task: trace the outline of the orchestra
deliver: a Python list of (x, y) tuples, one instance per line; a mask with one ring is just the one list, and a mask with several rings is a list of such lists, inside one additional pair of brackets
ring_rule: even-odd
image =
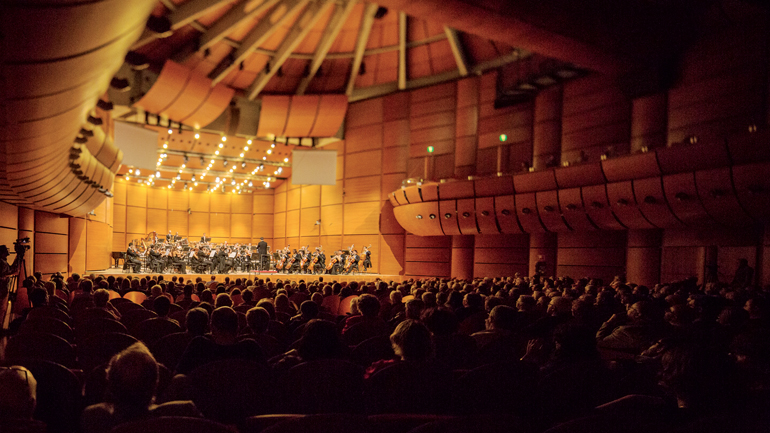
[(251, 243), (230, 245), (227, 241), (216, 245), (204, 232), (197, 243), (170, 232), (164, 237), (158, 237), (156, 232), (150, 232), (147, 237), (130, 241), (125, 256), (124, 269), (136, 273), (143, 271), (157, 273), (185, 273), (189, 271), (194, 273), (223, 274), (242, 272), (274, 271), (287, 274), (302, 274), (319, 275), (324, 274), (339, 275), (360, 273), (362, 267), (365, 274), (371, 266), (371, 245), (364, 247), (361, 256), (353, 245), (345, 249), (336, 250), (328, 259), (321, 245), (312, 250), (309, 244), (293, 250), (290, 245), (273, 252), (262, 237), (255, 247)]

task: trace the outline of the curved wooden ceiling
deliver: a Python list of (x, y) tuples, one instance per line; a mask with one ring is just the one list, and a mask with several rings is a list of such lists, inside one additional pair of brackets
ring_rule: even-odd
[(157, 68), (170, 58), (218, 83), (224, 84), (252, 99), (264, 94), (294, 94), (345, 93), (353, 100), (404, 89), (460, 77), (479, 70), (491, 62), (515, 62), (517, 50), (510, 45), (448, 28), (441, 23), (414, 17), (370, 3), (346, 0), (160, 0), (152, 15), (169, 18), (172, 29), (163, 39), (149, 33), (135, 43), (133, 50), (146, 56)]

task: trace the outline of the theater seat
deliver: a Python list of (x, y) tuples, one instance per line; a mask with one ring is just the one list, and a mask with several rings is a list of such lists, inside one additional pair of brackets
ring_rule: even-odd
[(34, 418), (43, 421), (47, 424), (49, 432), (68, 432), (77, 430), (79, 412), (82, 408), (81, 384), (76, 375), (69, 369), (62, 365), (48, 361), (36, 360), (24, 360), (18, 363), (29, 369), (37, 382), (37, 401)]
[(126, 327), (130, 333), (132, 333), (136, 325), (145, 320), (157, 317), (157, 314), (153, 311), (143, 309), (139, 310), (135, 310), (127, 312), (124, 315), (123, 312), (120, 320)]
[(144, 342), (148, 347), (152, 347), (157, 341), (166, 336), (175, 333), (182, 332), (181, 328), (177, 323), (166, 318), (154, 317), (143, 321), (135, 325), (131, 334), (139, 340)]
[(78, 343), (77, 349), (78, 359), (85, 374), (87, 374), (99, 366), (108, 362), (112, 356), (120, 352), (138, 341), (138, 340), (129, 335), (120, 333), (105, 333), (92, 336), (83, 341)]
[(219, 423), (203, 418), (175, 417), (158, 417), (135, 422), (118, 425), (111, 430), (111, 433), (233, 433), (228, 427)]
[(365, 417), (361, 415), (337, 414), (320, 414), (318, 415), (311, 415), (284, 420), (262, 430), (263, 433), (357, 433), (367, 432), (368, 423)]
[(513, 362), (502, 362), (484, 365), (467, 372), (456, 381), (454, 394), (456, 399), (455, 407), (458, 413), (475, 414), (496, 414), (514, 413), (521, 415), (532, 412), (530, 405), (535, 392), (537, 373), (537, 367), (530, 363), (515, 361)]
[(299, 364), (290, 369), (283, 380), (283, 386), (277, 387), (283, 390), (284, 406), (289, 413), (297, 413), (314, 414), (321, 413), (360, 413), (364, 410), (363, 400), (363, 380), (364, 368), (343, 360), (333, 359), (324, 359)]
[(172, 371), (174, 371), (190, 341), (192, 340), (193, 336), (185, 332), (177, 332), (164, 336), (155, 342), (150, 348), (158, 363), (162, 364)]
[(386, 359), (393, 359), (395, 356), (390, 340), (388, 336), (381, 335), (376, 337), (370, 338), (360, 343), (351, 350), (351, 360), (355, 363), (365, 368), (369, 366), (374, 362)]
[(82, 342), (92, 336), (108, 333), (120, 333), (127, 334), (127, 329), (122, 323), (114, 319), (92, 319), (78, 324), (75, 329), (75, 337), (77, 342)]
[(369, 407), (368, 412), (373, 414), (384, 413), (421, 413), (444, 414), (449, 412), (451, 403), (452, 373), (445, 365), (437, 362), (399, 362), (385, 368), (371, 376), (365, 383), (365, 401)]
[(5, 350), (5, 362), (12, 363), (27, 359), (48, 361), (62, 365), (67, 368), (76, 369), (79, 367), (75, 356), (75, 351), (71, 345), (64, 339), (58, 336), (52, 334), (39, 332), (29, 332), (14, 336), (9, 341)]
[(73, 343), (73, 331), (68, 324), (60, 320), (50, 317), (39, 317), (35, 318), (28, 318), (22, 322), (19, 329), (19, 333), (42, 332), (56, 335), (64, 339), (69, 343)]

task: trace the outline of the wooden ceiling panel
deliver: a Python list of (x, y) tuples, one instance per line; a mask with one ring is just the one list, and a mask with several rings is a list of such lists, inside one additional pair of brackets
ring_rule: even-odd
[(260, 47), (264, 49), (274, 51), (278, 49), (281, 45), (299, 17), (303, 16), (303, 12), (306, 8), (297, 8), (294, 14), (285, 21), (282, 25), (278, 26), (272, 34)]
[(437, 74), (457, 69), (457, 64), (448, 41), (446, 40), (442, 40), (429, 44), (429, 48), (431, 61), (432, 74)]
[(378, 55), (379, 61), (378, 67), (376, 71), (375, 84), (382, 84), (396, 81), (398, 73), (398, 52), (393, 51), (391, 52), (383, 53)]
[(329, 51), (331, 53), (348, 53), (354, 50), (364, 10), (364, 4), (362, 3), (356, 5), (344, 24), (342, 29)]
[(420, 19), (409, 16), (407, 19), (407, 42), (410, 42), (422, 40), (428, 37), (425, 21)]
[(244, 39), (253, 28), (258, 24), (260, 20), (264, 19), (268, 11), (266, 11), (256, 16), (246, 20), (233, 29), (233, 31), (226, 36), (233, 40), (240, 42)]
[(294, 51), (295, 53), (312, 54), (314, 53), (328, 25), (331, 18), (335, 12), (335, 8), (332, 7), (325, 11), (318, 21), (303, 40)]
[(232, 50), (230, 46), (220, 41), (211, 48), (210, 48), (208, 56), (204, 58), (202, 62), (198, 63), (193, 71), (203, 75), (208, 75), (216, 67), (219, 62), (230, 54)]
[(429, 51), (427, 46), (423, 45), (424, 46), (418, 46), (407, 50), (408, 79), (413, 79), (428, 76), (431, 74), (430, 59)]
[(223, 15), (233, 8), (233, 6), (238, 2), (230, 2), (199, 18), (197, 20), (200, 24), (206, 27), (210, 27), (213, 23), (220, 19)]
[(465, 33), (460, 33), (460, 42), (462, 43), (469, 61), (473, 63), (478, 63), (496, 58), (502, 53), (497, 53), (497, 48), (487, 40), (474, 35), (472, 35)]

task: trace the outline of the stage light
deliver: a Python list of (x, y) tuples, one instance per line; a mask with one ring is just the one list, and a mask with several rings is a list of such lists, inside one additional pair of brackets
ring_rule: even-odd
[(284, 157), (284, 162), (288, 163), (289, 162), (289, 158), (287, 156), (285, 159)]
[(178, 174), (176, 177), (176, 179), (181, 180), (181, 175)]
[(226, 160), (223, 161), (223, 166), (226, 166), (224, 167), (228, 166), (228, 163), (230, 163)]
[(266, 160), (266, 156), (264, 156), (263, 155), (262, 160)]
[(272, 149), (268, 149), (267, 152), (268, 155), (272, 154)]
[(236, 183), (234, 179), (231, 181), (231, 185), (235, 185)]
[(130, 176), (126, 176), (125, 179), (126, 181), (130, 181)]
[(139, 169), (137, 169), (133, 172), (138, 176), (141, 174)]
[(244, 157), (244, 153), (243, 152), (239, 154), (239, 157), (243, 158)]
[(196, 138), (194, 139), (200, 139), (200, 134), (198, 133), (196, 133), (194, 137)]
[(160, 172), (158, 171), (156, 171), (155, 176), (158, 178), (162, 177), (161, 176)]
[(271, 148), (275, 148), (276, 146), (276, 144), (275, 143), (271, 143)]
[(250, 140), (247, 140), (247, 144), (250, 145), (252, 144), (252, 139), (248, 139)]
[(220, 149), (224, 147), (224, 144), (223, 143), (219, 143), (218, 146)]
[(220, 183), (220, 177), (217, 176), (215, 180), (216, 183)]
[(173, 130), (169, 128), (168, 131), (168, 133), (169, 135), (173, 134)]
[(241, 165), (242, 168), (246, 168), (246, 162), (242, 162)]
[(249, 146), (244, 146), (244, 151), (248, 151), (249, 150)]
[(222, 137), (222, 142), (226, 142), (227, 141), (227, 137), (225, 136)]
[(199, 160), (200, 160), (200, 164), (202, 167), (205, 163), (205, 160), (203, 156), (201, 156)]
[(186, 164), (182, 164), (180, 168), (180, 172), (181, 170), (182, 169), (186, 168)]
[(215, 155), (217, 155), (217, 157), (220, 153), (220, 152), (218, 149), (216, 152), (215, 150)]
[(184, 154), (183, 159), (183, 160), (185, 164), (189, 162), (189, 158), (187, 154)]
[(196, 178), (194, 174), (193, 174), (191, 178), (191, 179), (194, 183), (196, 180)]
[(168, 144), (169, 143), (165, 142), (162, 147), (165, 149), (169, 148), (168, 147)]
[(250, 181), (249, 180), (248, 186), (251, 187), (253, 186), (253, 183)]

